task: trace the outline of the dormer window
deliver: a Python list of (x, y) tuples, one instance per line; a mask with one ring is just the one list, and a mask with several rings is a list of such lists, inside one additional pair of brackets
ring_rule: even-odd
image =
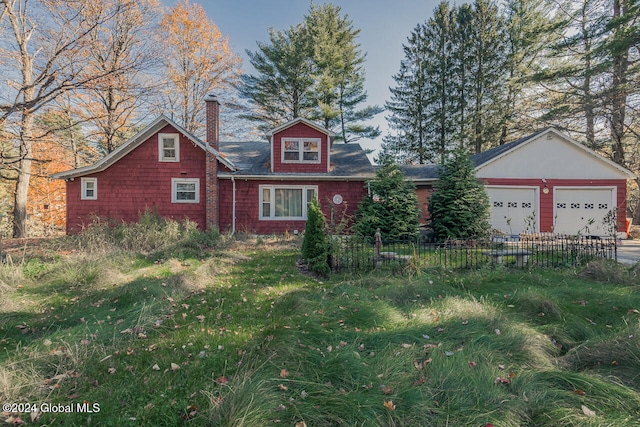
[(159, 162), (179, 162), (179, 134), (163, 134), (158, 134), (159, 154)]
[(282, 163), (320, 163), (320, 152), (321, 140), (318, 138), (283, 138), (282, 143)]

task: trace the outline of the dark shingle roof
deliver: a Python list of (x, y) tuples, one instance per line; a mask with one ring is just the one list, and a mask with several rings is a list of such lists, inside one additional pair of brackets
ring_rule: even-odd
[(271, 173), (270, 168), (270, 144), (266, 142), (220, 142), (220, 152), (240, 169), (233, 175), (270, 176), (268, 175), (310, 177), (314, 176), (341, 177), (359, 177), (372, 178), (375, 174), (375, 170), (364, 151), (359, 144), (333, 144), (331, 152), (332, 171), (328, 173)]
[(434, 164), (427, 164), (423, 165), (399, 165), (404, 174), (406, 178), (410, 179), (414, 181), (427, 180), (434, 180), (438, 178), (438, 165)]

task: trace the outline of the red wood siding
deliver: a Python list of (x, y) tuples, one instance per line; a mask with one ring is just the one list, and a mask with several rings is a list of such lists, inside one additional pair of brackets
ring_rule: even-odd
[[(105, 219), (128, 222), (137, 221), (141, 213), (148, 209), (164, 217), (179, 219), (189, 218), (204, 229), (205, 221), (205, 152), (190, 141), (184, 135), (180, 135), (180, 162), (158, 162), (158, 142), (156, 134), (104, 171), (86, 176), (97, 178), (97, 200), (81, 200), (81, 177), (67, 182), (67, 233), (78, 232), (82, 227), (91, 223), (96, 216)], [(171, 178), (200, 178), (200, 203), (171, 203)], [(178, 133), (173, 127), (167, 126), (158, 133)]]
[[(361, 181), (346, 181), (342, 182), (328, 181), (291, 181), (269, 180), (263, 181), (236, 179), (236, 231), (263, 234), (281, 234), (287, 231), (291, 233), (293, 230), (304, 231), (306, 221), (288, 220), (259, 220), (259, 185), (268, 185), (282, 186), (289, 185), (317, 185), (320, 204), (324, 214), (329, 222), (332, 216), (337, 223), (346, 215), (353, 217), (356, 208), (362, 198), (366, 193), (365, 183)], [(231, 180), (220, 179), (220, 230), (230, 230), (232, 226), (233, 188)], [(343, 196), (343, 204), (337, 205), (333, 216), (331, 210), (331, 200), (336, 193)]]
[[(273, 135), (273, 172), (279, 173), (282, 172), (327, 172), (328, 168), (327, 163), (329, 158), (328, 154), (330, 150), (329, 143), (329, 139), (327, 135), (303, 123), (298, 123)], [(321, 138), (320, 159), (320, 163), (282, 163), (282, 151), (283, 147), (282, 138)]]
[(431, 195), (433, 191), (433, 186), (429, 185), (424, 186), (416, 186), (416, 192), (418, 199), (418, 206), (420, 210), (420, 214), (419, 223), (422, 225), (427, 224), (430, 217), (428, 207), (428, 200)]
[[(534, 186), (539, 187), (539, 192), (540, 198), (539, 202), (540, 216), (540, 232), (550, 232), (553, 230), (554, 218), (554, 209), (553, 190), (555, 186), (578, 186), (591, 187), (604, 186), (617, 188), (618, 218), (618, 231), (626, 231), (625, 219), (626, 213), (626, 180), (580, 180), (558, 179), (547, 179), (546, 183), (539, 179), (483, 179), (487, 184), (492, 185)], [(543, 191), (545, 184), (550, 191), (546, 194)]]

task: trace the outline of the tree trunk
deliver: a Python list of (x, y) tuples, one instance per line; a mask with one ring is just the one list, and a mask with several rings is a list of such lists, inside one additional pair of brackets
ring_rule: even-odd
[[(628, 92), (626, 85), (628, 81), (627, 74), (629, 62), (627, 49), (613, 48), (612, 57), (613, 66), (612, 73), (611, 106), (612, 110), (611, 121), (612, 155), (614, 161), (620, 165), (625, 166), (624, 140), (626, 104)], [(622, 17), (624, 13), (624, 0), (614, 0), (613, 5), (614, 12), (612, 17), (617, 18)], [(623, 37), (617, 34), (618, 30), (621, 34), (626, 28), (620, 28), (614, 31), (614, 37)]]
[[(639, 198), (637, 203), (633, 212), (633, 217), (632, 224), (639, 225), (640, 225), (640, 198)], [(639, 189), (640, 187), (640, 177), (639, 177), (637, 178), (636, 179), (636, 183)]]
[(27, 229), (26, 225), (27, 213), (27, 204), (33, 154), (32, 153), (32, 130), (33, 118), (30, 112), (23, 112), (22, 124), (22, 129), (20, 137), (20, 158), (18, 166), (18, 173), (14, 197), (13, 238), (22, 238), (27, 237)]

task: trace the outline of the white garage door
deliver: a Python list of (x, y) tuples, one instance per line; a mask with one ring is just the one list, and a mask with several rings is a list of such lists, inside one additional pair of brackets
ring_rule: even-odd
[(490, 198), (491, 208), (491, 222), (494, 229), (502, 230), (509, 235), (517, 235), (524, 232), (537, 232), (539, 228), (537, 214), (537, 188), (533, 187), (501, 187), (487, 186), (487, 191)]
[(601, 236), (610, 234), (612, 226), (607, 224), (607, 217), (616, 205), (616, 195), (614, 187), (566, 188), (555, 187), (554, 192), (554, 216), (555, 220), (554, 231), (559, 234), (582, 235), (596, 235)]

